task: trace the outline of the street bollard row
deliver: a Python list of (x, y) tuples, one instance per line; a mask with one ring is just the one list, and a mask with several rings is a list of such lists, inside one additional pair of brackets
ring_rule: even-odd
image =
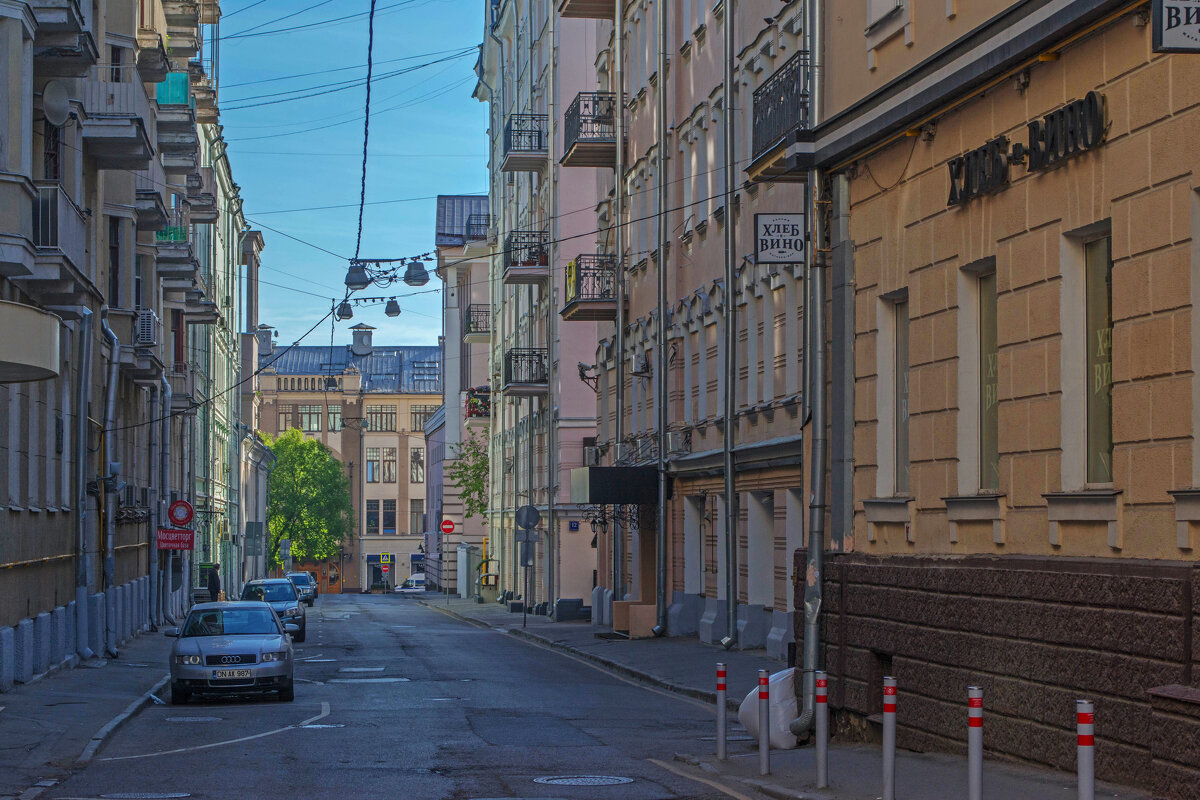
[[(983, 752), (983, 691), (981, 687), (968, 686), (967, 740), (968, 744), (968, 800), (982, 800)], [(1087, 700), (1076, 700), (1078, 800), (1095, 800), (1094, 779), (1094, 703)], [(897, 679), (891, 675), (883, 678), (882, 800), (895, 800), (895, 762), (897, 695)], [(826, 672), (818, 670), (815, 674), (815, 744), (817, 788), (828, 788), (828, 677)], [(770, 775), (769, 676), (767, 670), (758, 670), (759, 727), (759, 753), (760, 775)], [(725, 663), (717, 663), (717, 758), (724, 761), (727, 757), (727, 723), (726, 704), (727, 672)]]

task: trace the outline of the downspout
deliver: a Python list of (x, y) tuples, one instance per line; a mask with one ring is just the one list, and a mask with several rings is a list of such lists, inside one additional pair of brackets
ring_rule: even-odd
[[(815, 672), (819, 659), (820, 616), (823, 599), (823, 570), (825, 539), (826, 477), (828, 438), (825, 382), (826, 364), (826, 321), (825, 296), (827, 279), (821, 215), (820, 184), (824, 173), (815, 169), (809, 171), (806, 185), (808, 202), (809, 246), (808, 278), (805, 282), (809, 293), (805, 308), (812, 321), (812, 333), (805, 359), (811, 358), (810, 383), (804, 390), (810, 397), (812, 447), (810, 468), (811, 492), (809, 514), (809, 534), (804, 599), (804, 625), (802, 671), (802, 703), (800, 716), (789, 723), (789, 730), (798, 737), (807, 737), (815, 715)], [(821, 118), (822, 85), (820, 63), (823, 46), (822, 36), (823, 12), (821, 0), (807, 0), (806, 35), (809, 55), (811, 110), (809, 128), (814, 130)]]
[(557, 407), (555, 387), (558, 337), (554, 274), (558, 249), (556, 232), (557, 214), (557, 183), (555, 171), (557, 95), (557, 14), (552, 9), (549, 18), (549, 48), (547, 136), (547, 168), (548, 172), (547, 193), (549, 247), (546, 308), (548, 353), (547, 378), (548, 383), (547, 406), (546, 462), (548, 475), (547, 496), (547, 529), (545, 551), (547, 595), (547, 617), (553, 617), (555, 609), (557, 555), (555, 498), (557, 487)]
[[(150, 631), (156, 631), (159, 623), (157, 611), (157, 598), (159, 586), (159, 553), (157, 543), (157, 528), (160, 523), (156, 513), (152, 518), (149, 540), (148, 575), (149, 579), (148, 604), (147, 608), (149, 627)], [(159, 417), (159, 409), (160, 387), (150, 385), (150, 405), (148, 436), (149, 463), (147, 469), (151, 491), (153, 507), (158, 511), (161, 507), (159, 500), (161, 490), (155, 478), (154, 462), (160, 446), (158, 440), (155, 422)]]
[(733, 113), (735, 51), (734, 28), (736, 17), (735, 0), (726, 0), (724, 15), (724, 105), (722, 117), (723, 137), (725, 223), (724, 228), (724, 291), (723, 311), (725, 323), (725, 351), (723, 457), (725, 512), (727, 634), (720, 642), (725, 649), (732, 649), (738, 642), (737, 498), (734, 469), (736, 380), (737, 370), (736, 355), (737, 335), (736, 326), (735, 251), (735, 216), (733, 206), (735, 160)]
[(120, 342), (107, 323), (108, 308), (105, 304), (100, 311), (101, 327), (110, 348), (109, 369), (105, 394), (101, 455), (101, 487), (104, 515), (104, 558), (102, 574), (102, 589), (105, 593), (105, 649), (112, 658), (118, 655), (116, 608), (115, 598), (111, 595), (115, 579), (115, 528), (117, 504), (114, 498), (110, 498), (106, 485), (117, 486), (119, 475), (115, 469), (110, 473), (112, 463), (109, 459), (109, 440), (115, 421), (120, 354)]
[(667, 322), (667, 241), (669, 234), (667, 214), (667, 165), (667, 53), (668, 35), (665, 0), (656, 3), (656, 21), (659, 42), (657, 60), (658, 85), (657, 89), (658, 143), (657, 227), (658, 247), (657, 279), (658, 307), (655, 379), (657, 396), (658, 490), (656, 521), (656, 608), (657, 624), (652, 632), (657, 636), (667, 635), (667, 523), (668, 519), (667, 498), (668, 395)]
[[(162, 379), (162, 424), (160, 456), (160, 492), (158, 512), (160, 524), (167, 522), (165, 510), (170, 500), (170, 445), (173, 391), (168, 378), (164, 375)], [(170, 600), (172, 592), (173, 563), (176, 556), (173, 550), (168, 552), (167, 568), (164, 572), (162, 589), (159, 599), (159, 618), (169, 623), (175, 624), (170, 612)]]
[(89, 571), (87, 540), (87, 511), (89, 500), (87, 492), (88, 420), (88, 399), (90, 395), (92, 366), (93, 326), (92, 312), (84, 307), (78, 324), (79, 366), (76, 377), (75, 398), (74, 472), (76, 492), (76, 579), (75, 584), (77, 652), (81, 659), (89, 659), (97, 655), (89, 648), (89, 628), (88, 597)]
[[(615, 84), (615, 127), (616, 149), (614, 190), (615, 246), (617, 261), (616, 290), (616, 321), (615, 344), (616, 354), (614, 444), (614, 456), (621, 447), (624, 437), (625, 381), (625, 298), (626, 294), (624, 253), (625, 249), (624, 217), (626, 200), (624, 183), (625, 161), (625, 135), (624, 46), (624, 0), (615, 0), (614, 31), (614, 67), (612, 71)], [(614, 513), (612, 523), (612, 603), (623, 599), (624, 545), (621, 515)], [(610, 612), (610, 624), (613, 618)]]

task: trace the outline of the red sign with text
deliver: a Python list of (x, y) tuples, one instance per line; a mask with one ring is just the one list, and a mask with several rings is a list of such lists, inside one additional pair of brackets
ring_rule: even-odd
[(157, 532), (157, 546), (159, 550), (194, 550), (194, 531), (190, 530), (159, 528)]
[(451, 520), (447, 519), (443, 520), (440, 526), (440, 530), (445, 534), (450, 534), (454, 532), (455, 528), (455, 523)]

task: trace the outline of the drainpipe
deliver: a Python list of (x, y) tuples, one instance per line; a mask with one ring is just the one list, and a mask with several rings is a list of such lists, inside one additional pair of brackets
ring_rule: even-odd
[(109, 439), (115, 423), (115, 419), (119, 373), (120, 345), (118, 338), (107, 323), (108, 309), (107, 305), (101, 307), (100, 317), (102, 331), (110, 346), (109, 369), (105, 394), (101, 455), (101, 494), (104, 512), (104, 535), (103, 590), (106, 594), (105, 611), (106, 620), (105, 649), (112, 658), (118, 655), (115, 599), (111, 594), (115, 584), (115, 529), (117, 504), (104, 487), (106, 482), (116, 487), (119, 476), (116, 470), (111, 470)]
[[(823, 566), (825, 541), (826, 471), (828, 459), (827, 406), (825, 387), (826, 357), (826, 321), (825, 298), (827, 277), (821, 217), (820, 186), (823, 174), (815, 169), (808, 172), (807, 190), (810, 237), (806, 309), (812, 321), (812, 335), (805, 358), (811, 358), (810, 383), (804, 390), (810, 396), (811, 426), (813, 441), (810, 466), (811, 490), (804, 609), (805, 618), (803, 643), (801, 715), (789, 723), (789, 730), (798, 737), (807, 737), (815, 715), (815, 672), (819, 658), (819, 626), (823, 595)], [(822, 80), (820, 62), (823, 46), (822, 34), (823, 10), (821, 0), (808, 0), (806, 34), (809, 55), (811, 110), (810, 127), (815, 128), (820, 121)]]
[(89, 635), (88, 592), (89, 574), (87, 539), (87, 509), (90, 501), (87, 493), (88, 421), (88, 402), (91, 384), (93, 336), (93, 316), (91, 310), (83, 309), (78, 324), (79, 366), (76, 378), (75, 397), (74, 473), (76, 490), (76, 580), (75, 584), (77, 653), (84, 661), (97, 655), (88, 647)]
[(725, 225), (724, 229), (725, 289), (723, 308), (725, 323), (725, 343), (723, 459), (725, 511), (726, 579), (728, 634), (720, 641), (724, 648), (731, 649), (737, 645), (738, 635), (737, 501), (734, 457), (736, 417), (735, 413), (737, 364), (736, 359), (737, 332), (736, 326), (735, 255), (736, 242), (733, 200), (735, 159), (733, 112), (735, 51), (734, 26), (736, 18), (735, 0), (726, 0), (724, 15), (724, 105), (722, 117), (723, 135)]
[[(615, 122), (616, 156), (614, 190), (615, 244), (617, 259), (616, 292), (616, 330), (615, 334), (616, 366), (614, 441), (614, 455), (621, 445), (624, 437), (625, 377), (625, 266), (624, 259), (625, 237), (624, 225), (625, 199), (624, 173), (625, 169), (625, 137), (624, 46), (624, 0), (615, 0), (614, 66), (613, 73), (615, 85)], [(614, 514), (612, 525), (612, 603), (624, 598), (623, 586), (624, 546), (622, 524), (619, 514)]]
[[(162, 442), (160, 450), (160, 493), (158, 511), (160, 525), (168, 522), (165, 511), (170, 500), (170, 459), (171, 409), (173, 394), (169, 379), (164, 375), (162, 379), (162, 405), (161, 434)], [(170, 599), (172, 592), (172, 568), (175, 557), (174, 551), (169, 551), (162, 590), (158, 599), (157, 617), (174, 625), (174, 621), (170, 614)]]
[(658, 481), (658, 499), (656, 519), (656, 606), (657, 624), (652, 632), (658, 637), (667, 634), (667, 523), (668, 519), (667, 498), (668, 393), (667, 324), (667, 241), (669, 234), (667, 214), (667, 151), (667, 58), (668, 34), (665, 1), (656, 2), (656, 20), (659, 42), (656, 67), (658, 75), (657, 98), (659, 166), (657, 192), (657, 222), (658, 252), (657, 277), (658, 302), (657, 337), (655, 377), (657, 395)]
[(547, 529), (545, 550), (547, 597), (547, 616), (553, 618), (557, 585), (556, 574), (557, 561), (556, 492), (558, 480), (556, 457), (557, 451), (557, 407), (555, 388), (557, 358), (555, 351), (558, 341), (554, 270), (559, 249), (556, 236), (557, 208), (557, 184), (555, 171), (557, 96), (556, 66), (557, 62), (557, 14), (552, 8), (549, 17), (548, 122), (548, 164), (547, 208), (550, 212), (548, 221), (549, 247), (547, 290), (547, 342), (548, 346), (547, 375), (548, 386), (547, 403), (546, 463), (548, 475), (547, 498)]
[[(148, 570), (149, 584), (147, 612), (150, 631), (156, 631), (159, 623), (156, 603), (159, 585), (159, 552), (157, 544), (157, 528), (161, 521), (156, 513), (151, 518), (151, 529), (149, 533), (149, 547)], [(151, 423), (148, 428), (148, 443), (149, 459), (147, 472), (151, 489), (152, 507), (161, 511), (161, 504), (159, 500), (161, 490), (155, 478), (155, 455), (160, 452), (155, 421), (159, 418), (160, 386), (150, 386), (150, 408), (149, 419)]]

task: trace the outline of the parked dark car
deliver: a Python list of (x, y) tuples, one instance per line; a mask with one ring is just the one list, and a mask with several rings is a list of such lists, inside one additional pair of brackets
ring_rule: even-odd
[(310, 573), (304, 572), (288, 573), (286, 577), (295, 585), (300, 594), (301, 600), (312, 607), (319, 593), (319, 587), (317, 582)]
[(241, 599), (248, 601), (263, 601), (271, 606), (285, 624), (294, 624), (299, 626), (299, 632), (293, 635), (294, 642), (303, 643), (306, 638), (306, 617), (299, 592), (294, 584), (288, 579), (281, 578), (277, 579), (262, 579), (248, 582), (243, 589)]

